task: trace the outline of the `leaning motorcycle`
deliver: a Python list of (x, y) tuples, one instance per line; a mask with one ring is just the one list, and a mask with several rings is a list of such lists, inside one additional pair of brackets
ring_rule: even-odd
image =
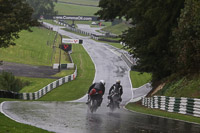
[(96, 92), (95, 94), (91, 95), (90, 94), (90, 99), (88, 105), (88, 107), (91, 113), (96, 112), (96, 111), (98, 108), (102, 100), (102, 96)]
[(109, 98), (110, 100), (109, 106), (111, 111), (113, 111), (117, 109), (118, 107), (119, 109), (120, 101), (121, 98), (119, 93), (114, 92)]

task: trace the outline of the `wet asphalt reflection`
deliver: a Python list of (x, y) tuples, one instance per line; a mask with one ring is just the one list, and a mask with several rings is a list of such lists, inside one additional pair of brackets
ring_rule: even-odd
[(200, 125), (193, 124), (174, 120), (156, 117), (145, 115), (138, 113), (127, 111), (122, 108), (113, 112), (109, 110), (103, 102), (102, 106), (94, 114), (90, 113), (85, 103), (65, 102), (5, 102), (3, 105), (3, 111), (12, 118), (23, 123), (32, 125), (50, 131), (61, 133), (139, 133), (137, 132), (146, 133), (191, 133), (200, 132)]

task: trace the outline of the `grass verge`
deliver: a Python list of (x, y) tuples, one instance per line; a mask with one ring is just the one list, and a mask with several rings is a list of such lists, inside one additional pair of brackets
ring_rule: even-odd
[(93, 7), (85, 6), (76, 5), (68, 4), (59, 3), (55, 4), (55, 11), (58, 11), (58, 15), (70, 15), (85, 16), (94, 16), (94, 12), (95, 13), (101, 8), (97, 7)]
[[(0, 133), (49, 133), (48, 131), (38, 128), (28, 125), (19, 123), (12, 120), (4, 115), (5, 114), (0, 113)], [(0, 98), (0, 104), (4, 101), (16, 101), (16, 99), (10, 99)]]
[(137, 88), (151, 81), (151, 74), (147, 73), (142, 73), (134, 71), (130, 71), (130, 76), (133, 88)]
[(22, 77), (17, 77), (23, 80), (24, 81), (28, 81), (31, 83), (27, 86), (23, 87), (20, 91), (20, 93), (24, 93), (35, 92), (39, 90), (39, 89), (43, 89), (42, 88), (50, 83), (53, 83), (51, 82), (55, 81), (55, 79), (41, 78), (36, 78)]
[(90, 5), (98, 6), (98, 0), (58, 0), (60, 3), (60, 1), (63, 2), (67, 2), (79, 4)]
[(42, 129), (34, 127), (29, 125), (23, 124), (16, 122), (5, 116), (1, 113), (0, 114), (0, 132), (3, 133), (37, 133), (35, 132), (40, 133), (47, 133), (49, 132)]
[(157, 109), (153, 109), (142, 106), (141, 103), (137, 102), (138, 103), (128, 103), (130, 104), (126, 105), (126, 108), (133, 111), (147, 114), (159, 116), (169, 118), (181, 120), (184, 120), (185, 121), (199, 123), (200, 125), (200, 118), (192, 116), (175, 113), (172, 113)]
[(128, 25), (122, 22), (122, 23), (112, 26), (109, 26), (102, 29), (103, 31), (110, 32), (117, 35), (121, 35), (123, 32), (124, 31), (128, 29), (130, 27)]
[[(53, 53), (52, 51), (53, 51), (52, 47), (55, 36), (55, 32), (48, 30), (44, 28), (33, 27), (32, 30), (33, 32), (24, 31), (20, 32), (20, 38), (16, 40), (15, 39), (16, 46), (11, 46), (8, 48), (0, 48), (0, 59), (4, 61), (20, 63), (25, 64), (35, 65), (42, 66), (51, 66), (53, 62), (58, 62), (59, 52), (58, 48), (55, 49)], [(63, 63), (67, 63), (70, 61), (65, 59), (66, 56), (64, 52), (62, 50), (62, 55), (61, 62)], [(60, 36), (57, 36), (55, 45), (56, 45), (57, 48), (60, 42), (61, 41)]]
[[(173, 80), (169, 80), (166, 84), (161, 90), (156, 93), (156, 95), (161, 95), (173, 97), (185, 97), (196, 98), (200, 98), (200, 74), (196, 74), (194, 75), (189, 75), (180, 77), (182, 78), (177, 78)], [(176, 76), (175, 74), (174, 76)]]
[(72, 70), (63, 70), (56, 74), (51, 77), (65, 77), (66, 75), (70, 75), (74, 73), (74, 69)]

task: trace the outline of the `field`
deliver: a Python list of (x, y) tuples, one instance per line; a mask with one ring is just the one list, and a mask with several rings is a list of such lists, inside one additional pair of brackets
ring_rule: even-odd
[(94, 16), (94, 12), (95, 14), (99, 9), (99, 7), (92, 7), (84, 6), (76, 5), (68, 4), (59, 3), (55, 4), (55, 10), (58, 11), (58, 15), (70, 15), (85, 16)]
[[(43, 28), (39, 28), (33, 27), (32, 30), (33, 32), (24, 31), (20, 32), (20, 38), (15, 41), (16, 42), (16, 46), (11, 46), (8, 48), (0, 48), (0, 59), (4, 61), (20, 63), (24, 64), (37, 65), (51, 66), (54, 62), (58, 63), (58, 58), (59, 50), (57, 49), (53, 55), (53, 53), (52, 44), (53, 46), (53, 41), (56, 33), (49, 30)], [(66, 63), (70, 61), (66, 59), (63, 51), (62, 53), (62, 57), (63, 57), (61, 62)], [(57, 48), (60, 40), (59, 36), (58, 36), (56, 46), (57, 44)], [(56, 57), (55, 54), (55, 53), (57, 53)], [(48, 41), (48, 46), (47, 44)]]
[(35, 65), (47, 65), (47, 66), (51, 65), (51, 54), (52, 49), (51, 47), (47, 47), (47, 42), (48, 38), (54, 38), (52, 37), (55, 35), (51, 34), (51, 37), (48, 36), (48, 32), (46, 29), (40, 28), (32, 28), (33, 32), (23, 31), (20, 34), (20, 38), (15, 41), (16, 42), (16, 46), (12, 46), (8, 48), (1, 48), (0, 51), (0, 58), (5, 61), (11, 62), (15, 62), (19, 63)]
[(58, 0), (58, 2), (68, 2), (77, 4), (90, 5), (98, 6), (99, 0)]

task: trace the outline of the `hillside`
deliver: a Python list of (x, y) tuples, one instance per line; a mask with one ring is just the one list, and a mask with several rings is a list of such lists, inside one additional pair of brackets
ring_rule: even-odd
[[(8, 48), (0, 48), (0, 59), (4, 61), (20, 63), (24, 64), (37, 65), (41, 65), (50, 66), (54, 63), (58, 63), (59, 55), (59, 50), (57, 47), (53, 54), (53, 50), (52, 47), (55, 36), (55, 32), (48, 30), (44, 28), (33, 27), (32, 30), (32, 32), (24, 31), (20, 32), (20, 38), (15, 40), (16, 46), (11, 46)], [(69, 58), (67, 61), (65, 53), (63, 50), (62, 53), (61, 63), (65, 63), (69, 62)], [(58, 45), (60, 38), (60, 36), (57, 36), (58, 43), (57, 41), (56, 45)]]
[[(160, 86), (157, 88), (156, 88), (149, 94), (150, 96), (157, 95), (167, 96), (174, 97), (185, 97), (196, 98), (200, 98), (200, 75), (198, 74), (194, 74), (196, 75), (190, 75), (184, 76), (180, 78), (174, 78), (174, 76), (169, 77), (167, 80), (160, 84)], [(159, 87), (162, 88), (159, 91)]]
[(66, 3), (77, 4), (85, 6), (84, 5), (94, 6), (98, 6), (99, 0), (58, 0), (58, 3), (64, 3), (68, 4)]
[(56, 5), (55, 3), (55, 10), (58, 11), (58, 15), (75, 15), (90, 16), (94, 16), (94, 12), (95, 14), (99, 9), (99, 7), (85, 6), (78, 5), (72, 4), (61, 3), (57, 3)]

